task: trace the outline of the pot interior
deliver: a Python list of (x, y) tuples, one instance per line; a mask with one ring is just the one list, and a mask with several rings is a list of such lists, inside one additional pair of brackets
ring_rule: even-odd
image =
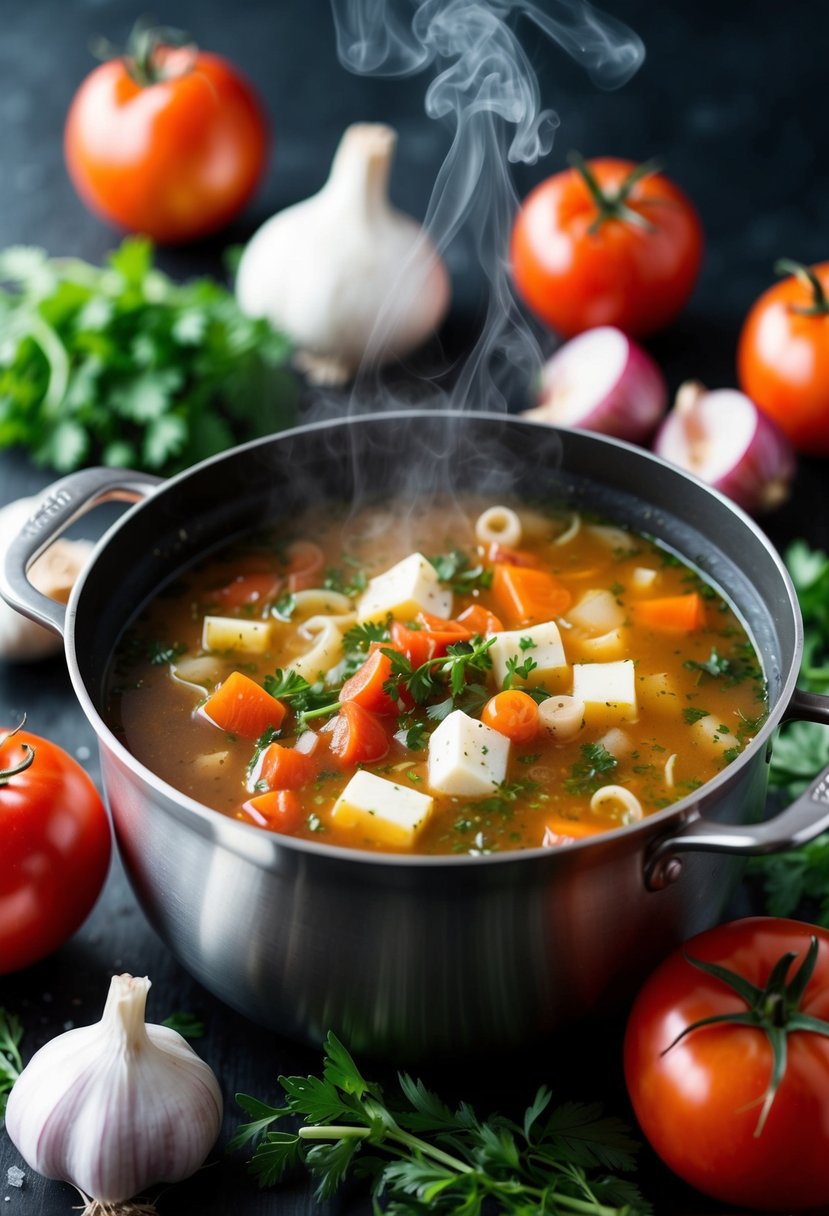
[(781, 716), (795, 684), (801, 641), (798, 609), (786, 572), (771, 543), (750, 519), (693, 479), (642, 450), (585, 432), (560, 430), (512, 417), (468, 412), (405, 412), (353, 417), (305, 427), (231, 450), (174, 478), (112, 528), (71, 604), (67, 624), (67, 651), (73, 674), (100, 715), (109, 659), (125, 626), (167, 579), (210, 550), (251, 529), (294, 517), (307, 506), (328, 502), (340, 512), (389, 495), (410, 502), (415, 513), (423, 501), (450, 491), (471, 490), (489, 495), (493, 503), (514, 497), (587, 509), (666, 543), (723, 592), (744, 622), (762, 660), (769, 687), (770, 725)]

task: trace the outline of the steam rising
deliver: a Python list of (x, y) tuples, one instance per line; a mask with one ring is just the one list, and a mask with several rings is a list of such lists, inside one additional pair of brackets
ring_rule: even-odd
[[(431, 68), (434, 76), (426, 91), (425, 106), (428, 116), (450, 122), (454, 132), (450, 149), (438, 174), (423, 224), (436, 249), (443, 254), (463, 229), (471, 235), (477, 260), (489, 284), (486, 318), (478, 341), (453, 380), (448, 404), (456, 407), (505, 408), (515, 383), (530, 384), (543, 361), (539, 345), (513, 298), (507, 262), (510, 230), (518, 201), (508, 166), (512, 163), (533, 163), (550, 152), (559, 121), (554, 110), (542, 108), (537, 76), (509, 20), (522, 15), (582, 65), (599, 88), (621, 87), (635, 72), (645, 56), (642, 42), (629, 28), (581, 0), (553, 0), (554, 13), (543, 11), (530, 0), (331, 0), (340, 61), (354, 73), (406, 77)], [(355, 394), (366, 395), (365, 370), (355, 386)]]

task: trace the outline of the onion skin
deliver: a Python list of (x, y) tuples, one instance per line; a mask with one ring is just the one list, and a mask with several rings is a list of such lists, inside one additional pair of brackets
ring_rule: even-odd
[[(536, 407), (523, 413), (526, 417), (556, 425), (566, 425), (642, 444), (650, 439), (665, 413), (668, 401), (667, 385), (659, 367), (644, 349), (615, 327), (605, 326), (589, 330), (565, 343), (547, 362), (542, 372)], [(562, 403), (561, 394), (578, 374), (579, 365), (583, 359), (585, 369), (602, 357), (603, 349), (609, 349), (614, 360), (624, 351), (615, 381), (598, 394), (594, 403), (586, 402), (577, 413)]]
[[(794, 448), (781, 429), (744, 394), (733, 389), (707, 391), (701, 384), (690, 382), (681, 386), (673, 409), (667, 416), (654, 439), (653, 448), (656, 454), (698, 476), (754, 516), (773, 510), (787, 499), (796, 470), (796, 458)], [(739, 409), (751, 417), (750, 433), (745, 441), (740, 439), (729, 464), (716, 475), (707, 475), (697, 454), (703, 445), (717, 441), (720, 453), (728, 439), (727, 414), (728, 409)], [(704, 416), (708, 410), (717, 413), (722, 420), (715, 434)]]

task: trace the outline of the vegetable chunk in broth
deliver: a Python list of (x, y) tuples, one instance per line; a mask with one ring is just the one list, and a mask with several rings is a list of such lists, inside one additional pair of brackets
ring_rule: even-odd
[(679, 557), (642, 535), (566, 510), (487, 504), (471, 498), (417, 510), (396, 502), (339, 515), (332, 507), (233, 544), (185, 572), (144, 608), (122, 639), (113, 661), (108, 696), (110, 722), (137, 758), (173, 786), (216, 810), (266, 830), (353, 848), (394, 852), (485, 854), (534, 847), (556, 847), (629, 824), (677, 801), (719, 773), (750, 741), (767, 713), (762, 669), (747, 633), (724, 597)]

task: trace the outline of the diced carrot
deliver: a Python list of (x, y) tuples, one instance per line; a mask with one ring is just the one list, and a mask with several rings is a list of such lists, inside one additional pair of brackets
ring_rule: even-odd
[(530, 695), (517, 689), (507, 689), (495, 695), (485, 704), (481, 714), (481, 721), (516, 743), (530, 742), (539, 733), (540, 721), (538, 706)]
[(249, 799), (242, 806), (236, 817), (263, 828), (285, 834), (292, 834), (302, 823), (302, 804), (297, 794), (290, 789), (272, 790)]
[(461, 612), (456, 619), (460, 623), (472, 631), (473, 635), (487, 635), (503, 631), (504, 625), (495, 614), (479, 604), (473, 604)]
[(213, 598), (225, 608), (231, 609), (258, 603), (263, 603), (276, 598), (283, 581), (276, 573), (258, 573), (242, 574), (230, 583), (213, 593)]
[(340, 691), (339, 698), (340, 702), (356, 702), (364, 708), (380, 715), (398, 714), (400, 707), (383, 687), (392, 675), (392, 663), (390, 658), (378, 647), (371, 651), (367, 659), (350, 678), (345, 681)]
[(291, 593), (320, 586), (324, 563), (324, 555), (322, 549), (312, 541), (294, 541), (288, 546), (286, 572), (288, 579), (288, 589)]
[(601, 825), (557, 817), (547, 821), (542, 842), (542, 847), (556, 847), (570, 843), (576, 840), (587, 838), (601, 833), (605, 830)]
[(202, 707), (202, 713), (225, 732), (256, 740), (268, 727), (279, 728), (286, 714), (286, 707), (252, 679), (239, 671), (233, 671), (222, 683), (216, 691), (207, 699)]
[(317, 766), (310, 756), (292, 747), (288, 747), (277, 742), (272, 742), (262, 754), (259, 772), (259, 779), (267, 784), (271, 790), (294, 790), (302, 788), (314, 778)]
[(346, 701), (330, 724), (331, 736), (330, 750), (344, 766), (349, 766), (376, 761), (386, 755), (390, 745), (389, 737), (380, 717), (353, 701)]
[(434, 656), (431, 638), (427, 631), (420, 629), (412, 629), (400, 622), (393, 621), (390, 630), (391, 648), (398, 650), (405, 656), (413, 668), (417, 668)]
[(487, 559), (490, 564), (498, 563), (524, 567), (539, 568), (540, 560), (530, 552), (501, 545), (497, 542), (491, 542), (487, 551)]
[(554, 576), (544, 570), (501, 564), (495, 564), (491, 593), (495, 609), (508, 627), (546, 622), (554, 619), (566, 611), (571, 601), (571, 594)]
[(630, 616), (635, 624), (660, 632), (686, 633), (696, 631), (705, 625), (705, 611), (703, 599), (697, 591), (685, 594), (640, 601), (630, 606)]
[(416, 620), (422, 627), (422, 631), (428, 634), (432, 648), (432, 657), (444, 656), (448, 646), (461, 641), (468, 641), (473, 635), (473, 631), (455, 620), (438, 617), (424, 611), (419, 611)]

